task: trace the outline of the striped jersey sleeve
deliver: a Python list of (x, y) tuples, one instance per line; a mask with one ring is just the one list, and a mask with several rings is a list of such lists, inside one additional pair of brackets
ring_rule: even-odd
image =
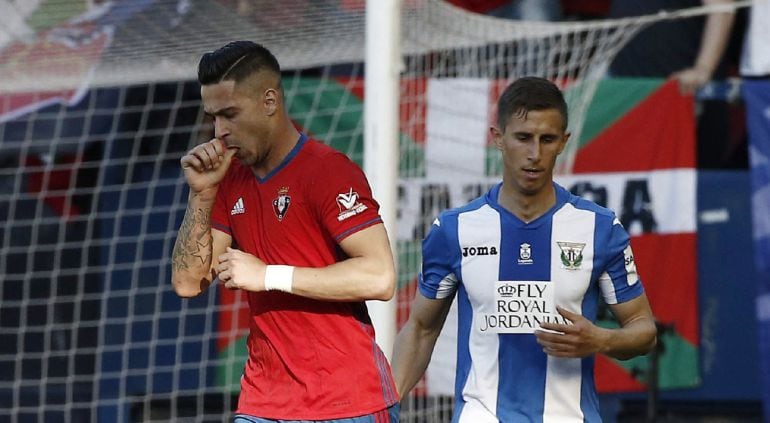
[(641, 295), (644, 291), (641, 281), (637, 272), (636, 265), (630, 242), (630, 236), (617, 218), (613, 216), (608, 239), (606, 243), (608, 261), (604, 271), (599, 278), (599, 285), (604, 299), (607, 304), (615, 304), (627, 302)]
[[(422, 243), (422, 270), (419, 275), (419, 289), (422, 295), (431, 299), (444, 299), (454, 295), (458, 285), (457, 269), (458, 260), (456, 234), (456, 225), (452, 225), (449, 219), (440, 218), (435, 219), (429, 232)], [(451, 234), (454, 229), (455, 235)]]

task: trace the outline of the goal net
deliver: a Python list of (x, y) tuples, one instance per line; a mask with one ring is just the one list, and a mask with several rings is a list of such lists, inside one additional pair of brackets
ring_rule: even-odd
[[(362, 162), (363, 132), (365, 7), (362, 0), (285, 1), (231, 0), (144, 0), (140, 1), (4, 0), (0, 6), (0, 226), (0, 421), (27, 422), (229, 421), (236, 404), (248, 328), (246, 297), (215, 286), (194, 300), (180, 300), (170, 288), (170, 255), (186, 204), (187, 190), (178, 161), (192, 146), (211, 137), (211, 124), (203, 117), (195, 71), (199, 56), (234, 39), (257, 40), (272, 49), (282, 64), (289, 112), (299, 128)], [(678, 18), (677, 13), (613, 21), (553, 23), (516, 22), (471, 14), (437, 0), (402, 0), (401, 50), (403, 54), (400, 109), (400, 169), (397, 237), (399, 322), (405, 321), (420, 261), (419, 243), (437, 212), (480, 194), (502, 170), (498, 155), (490, 146), (486, 131), (494, 116), (494, 101), (506, 84), (523, 75), (547, 76), (564, 88), (569, 103), (571, 139), (579, 141), (588, 104), (612, 57), (641, 27), (656, 20)], [(429, 373), (404, 404), (404, 421), (448, 421), (452, 405), (445, 387)], [(461, 178), (482, 181), (477, 185), (448, 189), (439, 181)], [(570, 172), (573, 149), (560, 164), (561, 172)]]

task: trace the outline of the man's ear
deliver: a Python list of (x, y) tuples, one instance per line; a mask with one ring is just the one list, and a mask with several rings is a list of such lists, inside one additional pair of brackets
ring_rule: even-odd
[(266, 111), (266, 115), (271, 116), (276, 113), (278, 109), (280, 100), (278, 91), (274, 88), (268, 88), (264, 93), (263, 103)]
[(571, 135), (571, 133), (569, 132), (565, 132), (564, 137), (564, 138), (561, 144), (558, 152), (557, 155), (562, 153), (562, 152), (565, 148), (568, 142)]
[(495, 145), (498, 150), (502, 150), (503, 148), (503, 134), (498, 128), (494, 126), (490, 126), (489, 131), (491, 137)]

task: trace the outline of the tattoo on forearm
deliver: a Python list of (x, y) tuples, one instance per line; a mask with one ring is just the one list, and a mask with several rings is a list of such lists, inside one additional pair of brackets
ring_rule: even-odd
[(172, 266), (174, 271), (182, 271), (189, 270), (194, 267), (205, 267), (210, 264), (212, 252), (212, 238), (210, 228), (210, 214), (209, 210), (200, 208), (194, 209), (189, 203), (184, 218), (179, 230), (172, 255)]

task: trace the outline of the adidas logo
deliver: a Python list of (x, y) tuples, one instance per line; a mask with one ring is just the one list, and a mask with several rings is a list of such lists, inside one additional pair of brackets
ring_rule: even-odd
[(245, 211), (244, 203), (242, 197), (240, 197), (236, 202), (231, 211), (231, 215), (243, 214)]

